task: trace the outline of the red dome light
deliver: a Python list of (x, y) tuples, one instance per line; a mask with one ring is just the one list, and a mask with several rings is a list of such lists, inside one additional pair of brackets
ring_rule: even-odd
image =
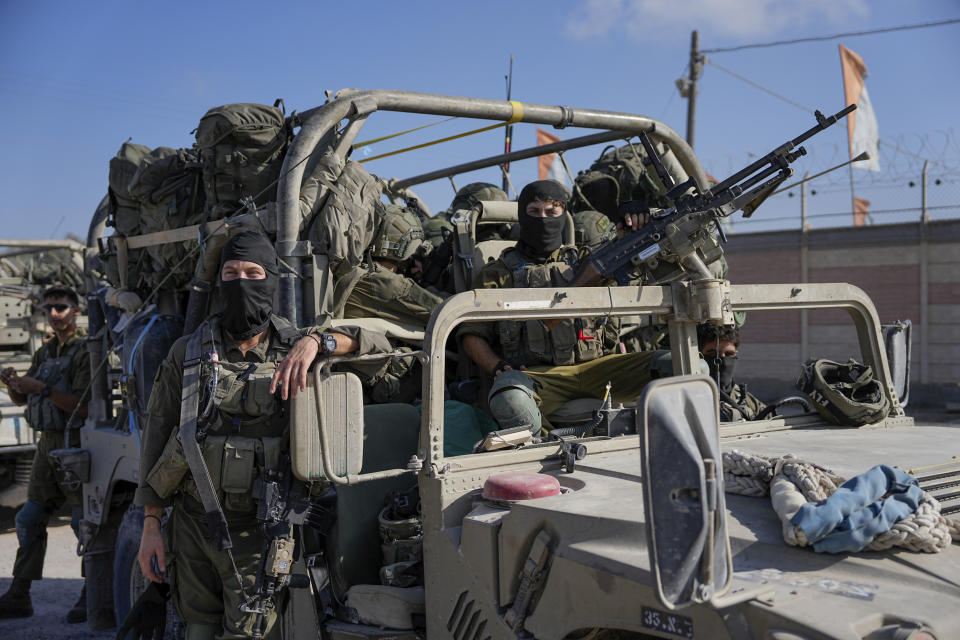
[(527, 472), (507, 472), (494, 475), (485, 481), (482, 494), (483, 498), (495, 501), (520, 501), (559, 495), (561, 491), (559, 481), (554, 477), (549, 475)]

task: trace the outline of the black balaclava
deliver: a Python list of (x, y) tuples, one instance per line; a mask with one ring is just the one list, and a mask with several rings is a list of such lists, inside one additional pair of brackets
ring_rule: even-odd
[(566, 215), (542, 218), (526, 215), (526, 209), (529, 204), (537, 200), (545, 201), (554, 200), (566, 203), (569, 198), (569, 193), (566, 187), (553, 180), (540, 180), (529, 184), (523, 188), (518, 198), (518, 217), (520, 229), (520, 238), (518, 245), (522, 252), (532, 258), (542, 260), (558, 249), (562, 243), (562, 235), (566, 220)]
[(729, 395), (732, 392), (734, 383), (734, 374), (738, 356), (728, 356), (720, 357), (715, 355), (706, 357), (710, 373), (710, 377), (716, 381), (720, 390)]
[(220, 267), (222, 275), (223, 265), (230, 260), (240, 260), (253, 262), (263, 267), (267, 278), (258, 280), (241, 278), (228, 281), (220, 281), (224, 302), (222, 313), (222, 324), (234, 340), (245, 340), (257, 335), (267, 327), (275, 302), (279, 272), (277, 255), (272, 244), (263, 233), (253, 230), (244, 230), (229, 239), (222, 250)]

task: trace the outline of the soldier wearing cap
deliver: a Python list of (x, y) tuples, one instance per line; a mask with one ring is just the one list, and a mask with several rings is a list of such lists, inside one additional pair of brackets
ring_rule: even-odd
[[(91, 376), (89, 355), (84, 342), (85, 332), (77, 326), (79, 299), (76, 292), (66, 287), (53, 286), (44, 291), (42, 307), (47, 321), (54, 333), (33, 356), (32, 363), (25, 375), (19, 377), (13, 368), (9, 367), (0, 372), (0, 381), (7, 385), (9, 396), (14, 403), (27, 406), (26, 417), (29, 424), (39, 435), (28, 487), (28, 498), (17, 514), (15, 521), (19, 546), (13, 569), (13, 581), (8, 591), (0, 599), (0, 618), (30, 617), (33, 613), (30, 591), (31, 581), (41, 579), (47, 540), (46, 529), (52, 514), (66, 504), (73, 508), (71, 525), (76, 535), (82, 513), (80, 485), (60, 483), (55, 461), (50, 454), (52, 450), (80, 446), (79, 430), (87, 411), (85, 395)], [(86, 621), (85, 589), (67, 616), (67, 622), (76, 623)]]

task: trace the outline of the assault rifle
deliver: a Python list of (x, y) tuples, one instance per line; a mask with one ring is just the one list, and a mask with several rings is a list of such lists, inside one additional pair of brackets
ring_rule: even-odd
[[(257, 498), (257, 517), (264, 541), (262, 554), (252, 594), (245, 593), (241, 608), (244, 612), (255, 614), (251, 637), (255, 639), (262, 638), (265, 627), (266, 617), (275, 606), (276, 595), (287, 588), (306, 588), (311, 584), (308, 576), (292, 572), (295, 558), (303, 552), (297, 552), (292, 527), (297, 526), (307, 526), (327, 535), (336, 517), (332, 506), (327, 499), (312, 500), (305, 485), (292, 479), (287, 471), (268, 471), (263, 479), (258, 479), (254, 487)], [(288, 457), (280, 467), (290, 469)]]
[[(746, 218), (794, 172), (788, 165), (807, 153), (802, 143), (826, 129), (856, 109), (856, 105), (850, 105), (833, 116), (826, 117), (819, 111), (815, 111), (816, 125), (730, 176), (710, 189), (702, 190), (693, 177), (677, 185), (665, 168), (656, 150), (644, 132), (638, 134), (656, 172), (667, 191), (666, 196), (674, 203), (672, 208), (651, 211), (651, 221), (639, 229), (594, 251), (581, 269), (571, 286), (591, 286), (603, 279), (614, 279), (622, 286), (638, 280), (643, 284), (657, 284), (686, 279), (709, 279), (714, 277), (706, 266), (724, 255), (718, 240), (727, 241), (718, 221), (742, 209)], [(640, 213), (641, 209), (631, 210), (630, 203), (625, 203), (627, 213)]]
[(255, 614), (251, 637), (257, 639), (262, 638), (265, 626), (266, 616), (275, 605), (274, 596), (290, 584), (290, 576), (294, 559), (295, 544), (290, 532), (290, 524), (285, 517), (287, 497), (289, 492), (289, 480), (285, 473), (269, 471), (264, 478), (257, 481), (255, 487), (258, 505), (257, 516), (264, 541), (263, 550), (252, 595), (244, 593), (245, 599), (240, 608), (247, 613)]

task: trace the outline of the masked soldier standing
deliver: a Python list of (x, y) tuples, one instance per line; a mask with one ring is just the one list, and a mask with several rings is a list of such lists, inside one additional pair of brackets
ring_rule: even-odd
[[(534, 433), (547, 424), (545, 418), (569, 400), (582, 397), (602, 398), (607, 381), (611, 381), (614, 400), (633, 400), (650, 378), (651, 352), (621, 354), (619, 344), (619, 323), (616, 318), (571, 318), (549, 324), (543, 321), (502, 321), (495, 323), (465, 323), (458, 332), (463, 350), (481, 369), (496, 377), (488, 396), (490, 411), (502, 428), (528, 425)], [(562, 234), (566, 223), (565, 206), (569, 193), (563, 185), (551, 180), (541, 180), (525, 186), (518, 199), (520, 238), (515, 247), (506, 249), (498, 260), (484, 265), (474, 282), (474, 288), (564, 287), (573, 281), (580, 263), (590, 252), (562, 246)], [(633, 216), (628, 224), (634, 228), (643, 221)]]
[[(66, 503), (73, 508), (71, 525), (76, 535), (82, 514), (80, 486), (65, 486), (58, 482), (55, 462), (49, 453), (59, 448), (80, 446), (79, 430), (88, 409), (83, 396), (90, 380), (89, 354), (84, 343), (85, 332), (77, 327), (79, 300), (76, 292), (66, 287), (52, 286), (43, 293), (43, 310), (54, 335), (34, 355), (30, 367), (24, 376), (18, 376), (13, 368), (7, 368), (0, 372), (0, 380), (7, 385), (11, 400), (19, 405), (27, 404), (26, 417), (31, 427), (40, 433), (28, 487), (28, 498), (17, 514), (15, 521), (19, 545), (13, 570), (13, 581), (8, 591), (0, 599), (0, 618), (28, 617), (33, 614), (30, 592), (31, 581), (41, 579), (47, 540), (46, 529), (51, 515)], [(78, 623), (86, 620), (85, 590), (67, 616), (67, 622)]]
[[(246, 230), (230, 238), (222, 251), (220, 277), (223, 311), (207, 320), (191, 335), (177, 341), (162, 364), (150, 399), (140, 462), (140, 482), (134, 502), (144, 508), (144, 524), (138, 559), (144, 575), (156, 584), (168, 577), (176, 612), (187, 624), (187, 638), (249, 638), (257, 622), (257, 616), (241, 609), (254, 589), (265, 540), (256, 517), (258, 480), (274, 478), (289, 471), (289, 398), (305, 388), (308, 368), (318, 356), (381, 352), (390, 349), (383, 335), (344, 327), (328, 333), (316, 327), (300, 331), (272, 312), (280, 274), (274, 247), (262, 233)], [(219, 498), (233, 550), (221, 550), (210, 535), (208, 511), (201, 486), (211, 485)], [(180, 441), (192, 421), (202, 433), (203, 460), (211, 481), (198, 480), (183, 454), (188, 444)], [(135, 606), (126, 624), (143, 630), (159, 623)], [(275, 601), (261, 630), (266, 637), (279, 637)], [(163, 588), (153, 585), (141, 600), (155, 602)], [(173, 506), (165, 526), (166, 545), (159, 529), (166, 506)], [(163, 607), (152, 607), (153, 613), (163, 612)]]

